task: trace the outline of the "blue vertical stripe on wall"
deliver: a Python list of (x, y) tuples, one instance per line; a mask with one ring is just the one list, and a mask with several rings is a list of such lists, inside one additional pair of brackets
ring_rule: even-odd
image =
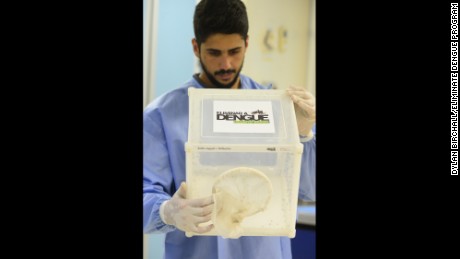
[(194, 66), (194, 56), (191, 41), (194, 36), (193, 29), (193, 14), (196, 3), (196, 0), (162, 0), (159, 2), (158, 33), (156, 60), (155, 98), (172, 89), (178, 88), (180, 85), (192, 77)]

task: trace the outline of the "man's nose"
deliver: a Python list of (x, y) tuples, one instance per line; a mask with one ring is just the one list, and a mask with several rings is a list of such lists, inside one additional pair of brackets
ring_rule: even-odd
[(222, 69), (227, 70), (231, 68), (231, 58), (229, 56), (225, 55), (223, 55), (219, 61), (219, 69)]

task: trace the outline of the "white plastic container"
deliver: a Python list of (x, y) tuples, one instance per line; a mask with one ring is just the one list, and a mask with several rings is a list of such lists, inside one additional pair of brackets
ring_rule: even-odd
[[(218, 205), (231, 213), (242, 212), (240, 208), (231, 209), (235, 202), (242, 205), (247, 200), (256, 201), (260, 199), (264, 204), (238, 221), (231, 221), (234, 215), (228, 215), (231, 225), (224, 226), (216, 218), (221, 214), (213, 214), (214, 222), (201, 223), (205, 225), (213, 223), (216, 227), (209, 232), (202, 234), (187, 232), (186, 236), (201, 235), (218, 235), (228, 238), (237, 238), (241, 236), (282, 236), (295, 237), (295, 230), (301, 158), (303, 147), (300, 143), (293, 103), (285, 90), (261, 90), (205, 89), (189, 88), (189, 124), (188, 141), (185, 145), (186, 157), (187, 198), (202, 198), (213, 195), (213, 188), (222, 183), (226, 172), (234, 172), (241, 168), (254, 172), (254, 179), (238, 181), (244, 186), (235, 186), (238, 180), (226, 185), (234, 190), (226, 193), (227, 197), (232, 196), (232, 202), (228, 200), (219, 200)], [(237, 227), (231, 232), (224, 232), (233, 226)], [(254, 208), (253, 204), (245, 208)], [(248, 193), (248, 188), (254, 189)], [(236, 192), (238, 197), (233, 197)]]

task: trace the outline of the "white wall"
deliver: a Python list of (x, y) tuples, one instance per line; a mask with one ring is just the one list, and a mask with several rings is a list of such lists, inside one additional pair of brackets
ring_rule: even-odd
[(313, 84), (307, 78), (307, 66), (309, 63), (309, 47), (314, 47), (310, 38), (311, 32), (308, 27), (311, 25), (310, 13), (311, 9), (311, 0), (245, 0), (249, 18), (249, 46), (245, 60), (244, 68), (242, 73), (250, 76), (260, 83), (265, 84), (273, 83), (279, 89), (285, 89), (291, 84), (302, 86), (307, 88), (307, 84)]

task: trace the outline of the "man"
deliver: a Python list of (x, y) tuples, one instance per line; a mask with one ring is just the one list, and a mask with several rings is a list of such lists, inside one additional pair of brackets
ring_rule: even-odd
[[(152, 102), (144, 111), (144, 225), (144, 233), (152, 233), (159, 232), (166, 233), (165, 244), (165, 259), (172, 259), (211, 259), (236, 258), (241, 259), (276, 258), (285, 259), (292, 258), (289, 237), (250, 237), (244, 236), (237, 239), (226, 239), (216, 236), (200, 236), (186, 237), (185, 232), (207, 233), (212, 229), (213, 225), (198, 227), (199, 223), (208, 222), (211, 218), (213, 203), (212, 197), (197, 199), (186, 199), (185, 158), (184, 144), (187, 140), (188, 130), (188, 87), (202, 88), (266, 89), (247, 76), (240, 74), (248, 44), (248, 19), (244, 4), (239, 0), (202, 0), (196, 7), (194, 15), (194, 27), (195, 37), (192, 41), (193, 50), (202, 67), (202, 72), (196, 75), (182, 86), (162, 95)], [(312, 132), (315, 120), (315, 100), (313, 96), (301, 88), (291, 87), (288, 91), (294, 101), (300, 136), (304, 147), (302, 158), (299, 198), (306, 200), (315, 200), (315, 173), (316, 139)]]

